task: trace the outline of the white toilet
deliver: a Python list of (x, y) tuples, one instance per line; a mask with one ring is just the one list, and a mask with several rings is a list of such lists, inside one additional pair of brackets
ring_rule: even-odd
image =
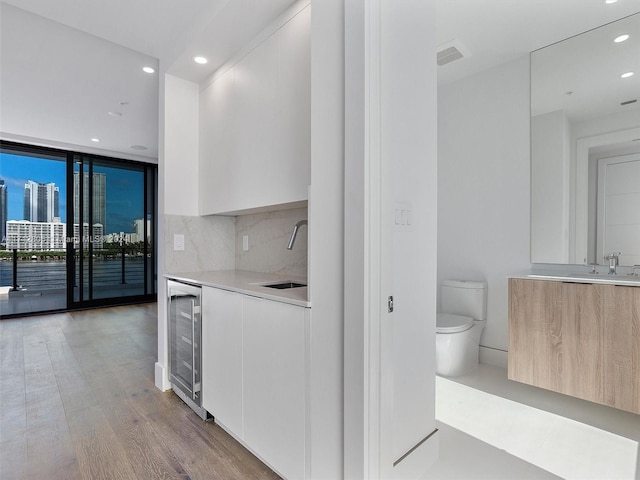
[(443, 376), (455, 377), (471, 372), (478, 364), (480, 336), (486, 323), (486, 294), (487, 286), (486, 282), (451, 280), (443, 280), (441, 287), (442, 313), (437, 313), (436, 340), (436, 373)]

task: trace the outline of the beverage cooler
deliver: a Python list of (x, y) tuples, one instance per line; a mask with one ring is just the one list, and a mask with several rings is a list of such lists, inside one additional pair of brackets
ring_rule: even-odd
[(201, 381), (201, 361), (202, 357), (201, 346), (202, 331), (201, 312), (201, 287), (175, 281), (168, 279), (167, 284), (168, 299), (169, 361), (170, 381), (174, 392), (202, 418), (207, 419), (207, 412), (202, 408), (201, 401), (202, 386)]

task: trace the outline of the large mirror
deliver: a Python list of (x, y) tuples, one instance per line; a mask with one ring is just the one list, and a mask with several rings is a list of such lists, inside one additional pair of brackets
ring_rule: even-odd
[(620, 251), (619, 265), (640, 265), (640, 13), (638, 13), (531, 53), (531, 263), (582, 264), (603, 264), (605, 254)]

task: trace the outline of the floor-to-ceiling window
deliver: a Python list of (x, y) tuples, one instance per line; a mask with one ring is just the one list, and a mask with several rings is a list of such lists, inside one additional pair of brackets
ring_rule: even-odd
[(0, 220), (3, 236), (0, 252), (0, 315), (4, 316), (153, 300), (156, 294), (156, 165), (3, 142), (0, 147)]

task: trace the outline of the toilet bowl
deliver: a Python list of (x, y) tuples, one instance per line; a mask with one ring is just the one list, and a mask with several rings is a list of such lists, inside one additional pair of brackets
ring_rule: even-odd
[(471, 282), (455, 280), (445, 280), (441, 287), (443, 313), (437, 313), (436, 332), (436, 373), (443, 376), (455, 377), (469, 373), (478, 365), (480, 339), (483, 329), (486, 324), (486, 282)]

